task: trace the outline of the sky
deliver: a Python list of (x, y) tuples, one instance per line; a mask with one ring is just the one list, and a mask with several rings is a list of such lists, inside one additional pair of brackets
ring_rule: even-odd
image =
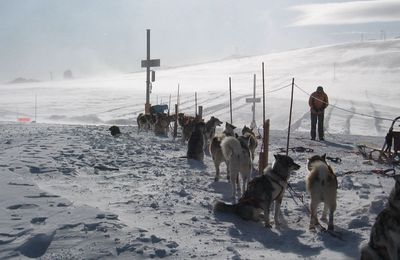
[(346, 42), (397, 37), (400, 36), (400, 0), (345, 1), (323, 0), (172, 0), (59, 0), (0, 0), (0, 82), (9, 81), (17, 77), (34, 78), (41, 80), (48, 80), (51, 72), (54, 79), (61, 79), (64, 71), (70, 69), (75, 77), (82, 77), (115, 73), (128, 73), (141, 70), (139, 61), (145, 58), (146, 38), (146, 29), (151, 29), (151, 57), (161, 59), (161, 66), (165, 68), (229, 58), (229, 57), (258, 55), (294, 49)]

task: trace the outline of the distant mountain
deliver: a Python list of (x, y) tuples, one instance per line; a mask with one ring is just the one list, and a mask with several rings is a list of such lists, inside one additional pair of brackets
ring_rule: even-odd
[(26, 79), (22, 77), (17, 77), (19, 78), (16, 78), (8, 83), (11, 84), (16, 84), (27, 83), (31, 83), (40, 82), (39, 80), (33, 79)]

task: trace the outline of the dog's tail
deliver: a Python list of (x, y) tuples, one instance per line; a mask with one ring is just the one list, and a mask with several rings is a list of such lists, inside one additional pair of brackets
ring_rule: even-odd
[(236, 213), (237, 209), (237, 204), (228, 204), (224, 202), (220, 201), (217, 200), (214, 204), (213, 207), (214, 212), (234, 213)]
[(250, 205), (240, 203), (236, 204), (228, 204), (221, 201), (216, 201), (213, 206), (213, 208), (214, 212), (233, 213), (241, 217), (242, 219), (247, 220), (257, 220), (257, 213), (254, 207)]

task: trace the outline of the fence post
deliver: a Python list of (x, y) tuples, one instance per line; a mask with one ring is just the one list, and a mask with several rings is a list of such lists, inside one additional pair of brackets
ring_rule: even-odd
[(293, 100), (294, 84), (294, 80), (296, 79), (292, 78), (292, 82), (291, 97), (290, 109), (289, 118), (288, 133), (287, 138), (286, 155), (288, 155), (289, 149), (290, 132), (291, 128), (292, 109), (293, 105)]
[(231, 77), (229, 77), (229, 87), (230, 103), (230, 124), (233, 124), (232, 113), (232, 100), (231, 85)]
[(203, 106), (198, 106), (198, 118), (201, 122), (203, 111)]
[(195, 117), (197, 117), (197, 92), (195, 92)]
[(175, 104), (175, 119), (174, 124), (173, 135), (173, 139), (175, 140), (177, 136), (177, 127), (178, 123), (177, 125), (178, 117), (178, 104)]

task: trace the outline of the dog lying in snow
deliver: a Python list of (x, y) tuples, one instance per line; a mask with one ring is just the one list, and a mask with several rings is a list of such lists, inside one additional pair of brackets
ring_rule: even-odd
[(264, 221), (265, 227), (271, 228), (269, 215), (272, 202), (275, 202), (275, 216), (274, 214), (275, 225), (279, 226), (280, 207), (287, 184), (291, 172), (299, 169), (300, 165), (296, 164), (289, 156), (276, 154), (278, 155), (274, 155), (275, 161), (271, 167), (269, 167), (265, 170), (263, 175), (256, 177), (251, 181), (249, 183), (247, 189), (237, 204), (227, 204), (218, 200), (214, 205), (214, 211), (229, 212), (235, 213), (245, 220), (250, 220), (259, 221), (259, 214), (260, 210), (264, 210)]
[(396, 183), (389, 196), (388, 206), (378, 215), (371, 231), (369, 243), (362, 248), (361, 253), (361, 260), (396, 260), (400, 259), (400, 175), (394, 176)]
[(120, 129), (119, 127), (115, 126), (111, 126), (109, 129), (110, 132), (112, 136), (117, 137), (121, 134)]
[(327, 214), (329, 209), (329, 214), (328, 229), (333, 231), (334, 227), (333, 222), (333, 215), (336, 208), (336, 203), (337, 189), (338, 185), (336, 176), (333, 171), (331, 167), (327, 164), (326, 159), (326, 153), (322, 156), (316, 155), (308, 159), (307, 167), (309, 172), (306, 178), (306, 190), (310, 193), (311, 197), (310, 208), (310, 230), (315, 229), (315, 226), (319, 224), (317, 216), (317, 208), (320, 203), (324, 203), (324, 206), (322, 215), (321, 220), (326, 221)]

